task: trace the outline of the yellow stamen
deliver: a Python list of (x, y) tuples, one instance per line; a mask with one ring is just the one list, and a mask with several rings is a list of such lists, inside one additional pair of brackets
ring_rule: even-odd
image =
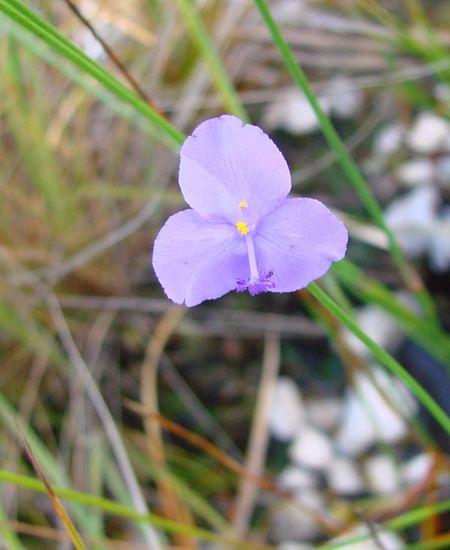
[(247, 208), (248, 206), (248, 205), (247, 201), (242, 201), (239, 203), (239, 207), (242, 208)]
[(240, 222), (236, 222), (235, 225), (240, 233), (243, 235), (245, 235), (248, 233), (249, 229), (246, 223), (242, 221), (238, 221)]

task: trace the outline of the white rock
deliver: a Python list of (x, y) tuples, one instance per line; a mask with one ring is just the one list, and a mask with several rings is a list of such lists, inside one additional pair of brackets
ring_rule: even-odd
[[(288, 90), (280, 100), (275, 102), (270, 105), (265, 114), (265, 124), (270, 127), (283, 129), (291, 133), (299, 135), (308, 134), (316, 130), (319, 126), (317, 118), (313, 110), (305, 96), (300, 93), (296, 87)], [(318, 100), (325, 112), (329, 112), (329, 101), (326, 98)]]
[(371, 446), (376, 440), (375, 431), (372, 425), (371, 421), (359, 399), (351, 389), (347, 393), (344, 399), (344, 409), (342, 422), (336, 436), (336, 442), (339, 449), (343, 452), (350, 455), (359, 455)]
[(305, 511), (298, 505), (293, 502), (282, 502), (272, 513), (270, 532), (271, 539), (276, 543), (280, 543), (284, 541), (306, 541), (314, 539), (320, 532), (320, 527), (315, 523), (310, 514)]
[(277, 548), (279, 550), (314, 550), (314, 547), (308, 544), (298, 543), (288, 541), (290, 542), (284, 542), (278, 545)]
[(272, 434), (278, 439), (285, 441), (291, 441), (301, 428), (304, 422), (304, 408), (302, 399), (298, 387), (293, 380), (288, 377), (280, 377), (277, 382), (274, 392), (269, 417), (269, 424)]
[[(382, 347), (388, 350), (392, 350), (401, 342), (403, 335), (401, 328), (397, 322), (389, 314), (379, 307), (370, 305), (359, 309), (357, 315), (357, 323), (360, 329), (364, 331), (369, 337)], [(342, 329), (342, 335), (347, 345), (354, 353), (363, 358), (370, 357), (370, 353), (367, 347), (352, 333), (346, 329)]]
[[(357, 313), (357, 324), (366, 334), (380, 346), (390, 351), (394, 350), (402, 340), (403, 336), (403, 332), (400, 326), (393, 317), (381, 308), (375, 305), (369, 305), (358, 308)], [(366, 346), (352, 333), (346, 329), (342, 329), (342, 335), (348, 347), (357, 355), (365, 359), (370, 357), (371, 355)], [(419, 314), (421, 311), (416, 300), (410, 293), (404, 292), (397, 292), (395, 295), (398, 301), (408, 308), (413, 313)]]
[(432, 162), (426, 158), (415, 159), (410, 160), (400, 165), (395, 172), (397, 178), (404, 184), (408, 186), (414, 186), (422, 184), (428, 184), (432, 182), (434, 177), (434, 167)]
[(405, 482), (409, 485), (415, 485), (423, 481), (429, 472), (433, 464), (433, 456), (429, 453), (422, 453), (405, 462), (402, 466), (402, 477)]
[(100, 61), (105, 57), (105, 52), (102, 46), (94, 36), (90, 32), (86, 32), (82, 34), (82, 40), (80, 40), (82, 47), (84, 51), (90, 58)]
[(395, 493), (400, 487), (400, 474), (392, 458), (387, 455), (377, 455), (367, 459), (364, 466), (368, 487), (377, 495), (385, 495)]
[[(384, 550), (402, 550), (405, 548), (405, 544), (399, 535), (391, 532), (381, 531), (378, 537), (382, 545)], [(379, 550), (379, 544), (374, 549)], [(364, 550), (368, 550), (367, 548)]]
[(315, 488), (319, 482), (315, 473), (300, 468), (296, 466), (290, 465), (283, 470), (278, 477), (277, 480), (278, 485), (283, 489), (288, 491), (293, 492), (303, 489), (308, 489)]
[(363, 99), (363, 93), (350, 78), (344, 75), (339, 75), (332, 78), (327, 88), (326, 97), (329, 102), (330, 111), (338, 117), (346, 119), (352, 118), (356, 116), (361, 108)]
[(413, 125), (408, 134), (407, 139), (408, 144), (415, 152), (426, 154), (430, 154), (438, 151), (443, 148), (447, 147), (450, 136), (450, 124), (444, 119), (431, 112), (422, 112), (417, 117)]
[(327, 473), (327, 477), (329, 486), (332, 490), (339, 494), (346, 495), (354, 495), (362, 492), (365, 488), (363, 480), (354, 461), (346, 458), (338, 457), (333, 460)]
[(385, 211), (385, 220), (394, 233), (399, 243), (409, 258), (416, 258), (423, 254), (429, 243), (430, 235), (430, 228), (436, 216), (436, 206), (439, 198), (437, 190), (431, 186), (422, 186), (416, 188), (405, 195), (392, 202)]
[[(376, 367), (372, 367), (375, 378), (382, 390), (384, 390), (390, 401), (403, 416), (408, 417), (414, 415), (417, 411), (417, 404), (407, 387), (399, 379), (388, 374), (382, 369)], [(384, 435), (384, 441), (393, 443), (397, 441), (400, 434), (397, 434), (387, 425), (381, 433)], [(388, 420), (388, 417), (382, 420)]]
[(328, 437), (312, 427), (306, 427), (297, 434), (295, 439), (289, 448), (288, 453), (292, 461), (300, 465), (316, 469), (327, 469), (333, 458), (333, 453), (331, 443)]
[[(374, 540), (366, 525), (361, 525), (330, 542), (335, 542), (344, 541), (352, 537), (365, 534), (370, 535), (367, 539), (359, 542), (351, 543), (342, 547), (342, 549), (355, 550), (380, 550), (380, 546), (376, 540)], [(406, 547), (403, 541), (397, 534), (383, 530), (384, 531), (379, 530), (377, 526), (373, 526), (376, 530), (377, 537), (382, 546), (383, 550), (402, 550)]]
[[(344, 401), (343, 415), (342, 422), (336, 436), (337, 445), (343, 452), (352, 455), (357, 455), (365, 451), (377, 440), (387, 443), (393, 443), (404, 437), (407, 432), (407, 427), (405, 422), (398, 412), (394, 411), (368, 377), (364, 374), (358, 374), (355, 378), (354, 389), (348, 391)], [(390, 400), (405, 417), (414, 414), (416, 406), (408, 391), (398, 379), (393, 378), (378, 368), (373, 368), (372, 373), (380, 387)]]
[(307, 508), (312, 511), (320, 513), (325, 511), (325, 502), (323, 494), (313, 489), (307, 490), (299, 490), (296, 494), (299, 503)]
[(446, 84), (442, 83), (438, 83), (434, 88), (433, 93), (434, 97), (439, 101), (446, 103), (450, 103), (450, 87)]
[(309, 11), (309, 0), (283, 0), (283, 2), (279, 2), (274, 5), (272, 9), (272, 14), (278, 23), (282, 25), (287, 24), (291, 25), (297, 23), (301, 23)]
[(434, 224), (430, 242), (430, 262), (433, 269), (438, 272), (447, 270), (450, 266), (450, 208), (446, 208), (442, 214)]
[(373, 149), (374, 155), (382, 157), (387, 157), (399, 150), (405, 137), (406, 131), (404, 125), (397, 123), (391, 123), (382, 128), (378, 133), (374, 140)]
[(435, 164), (435, 175), (437, 182), (445, 188), (450, 189), (450, 156), (446, 155), (438, 159)]
[(323, 431), (330, 432), (336, 428), (341, 413), (342, 403), (341, 399), (333, 398), (314, 398), (307, 401), (305, 404), (306, 411), (308, 419), (313, 425)]

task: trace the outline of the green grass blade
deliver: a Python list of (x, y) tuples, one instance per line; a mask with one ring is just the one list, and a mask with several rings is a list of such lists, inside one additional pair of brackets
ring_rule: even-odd
[(376, 304), (390, 314), (414, 340), (420, 344), (434, 357), (450, 369), (450, 338), (432, 322), (427, 319), (418, 316), (402, 303), (387, 289), (377, 281), (369, 278), (356, 266), (347, 260), (334, 265), (333, 272), (347, 289), (357, 298), (368, 304)]
[[(183, 480), (180, 475), (175, 474), (172, 468), (164, 472), (148, 463), (148, 455), (137, 449), (136, 450), (133, 462), (141, 468), (153, 479), (165, 479), (177, 495), (199, 520), (213, 528), (223, 533), (230, 531), (230, 525), (221, 513), (208, 503), (199, 492), (191, 489), (188, 483)], [(189, 454), (181, 452), (178, 448), (167, 445), (166, 450), (168, 462), (177, 464), (178, 469), (183, 468), (185, 473), (189, 472), (191, 462), (195, 462), (195, 459), (187, 458)], [(196, 464), (198, 467), (198, 460)]]
[[(1, 529), (0, 536), (0, 548), (4, 543), (6, 548), (9, 550), (25, 550), (21, 543), (17, 535), (14, 531), (8, 524), (8, 519), (6, 515), (0, 501), (0, 525)], [(2, 491), (0, 491), (0, 496), (1, 498)]]
[[(450, 511), (450, 499), (436, 504), (420, 506), (402, 514), (377, 526), (378, 528), (397, 531), (403, 529), (413, 526), (429, 518)], [(367, 533), (346, 538), (334, 543), (326, 543), (317, 547), (316, 550), (336, 550), (342, 548), (350, 548), (355, 544), (362, 542), (371, 538), (371, 534)], [(431, 548), (431, 546), (423, 546), (423, 549)], [(409, 546), (404, 548), (411, 548)]]
[(207, 31), (199, 14), (193, 4), (191, 0), (178, 0), (178, 5), (184, 21), (194, 42), (209, 68), (212, 80), (217, 90), (220, 94), (226, 108), (232, 113), (239, 117), (244, 121), (248, 121), (248, 117), (231, 80), (220, 58), (216, 48)]
[(15, 0), (0, 0), (0, 11), (29, 31), (40, 38), (52, 48), (84, 72), (92, 77), (124, 102), (132, 106), (135, 110), (143, 115), (162, 133), (161, 138), (165, 137), (166, 141), (173, 147), (179, 146), (184, 140), (184, 136), (161, 115), (102, 67), (83, 53), (80, 49), (65, 38), (51, 25), (37, 15), (25, 5)]
[(425, 310), (430, 317), (435, 317), (435, 310), (433, 302), (426, 291), (417, 287), (418, 281), (414, 278), (401, 250), (392, 232), (385, 222), (381, 208), (365, 181), (358, 167), (347, 151), (343, 142), (334, 128), (330, 120), (321, 107), (311, 87), (305, 74), (297, 62), (291, 49), (282, 34), (267, 5), (265, 0), (254, 0), (268, 29), (271, 33), (274, 42), (278, 48), (287, 68), (296, 84), (308, 100), (316, 115), (323, 133), (330, 146), (336, 154), (345, 173), (376, 224), (383, 230), (387, 237), (391, 254), (408, 287), (415, 290)]
[(443, 501), (428, 505), (424, 505), (413, 509), (386, 522), (387, 527), (395, 530), (404, 529), (421, 522), (430, 517), (439, 515), (450, 511), (450, 499), (448, 499)]
[[(170, 532), (181, 532), (187, 527), (155, 515), (151, 514), (145, 516), (128, 507), (102, 497), (93, 496), (85, 493), (53, 485), (54, 492), (60, 497), (79, 504), (95, 508), (111, 515), (140, 522), (150, 522)], [(405, 529), (429, 518), (450, 511), (450, 500), (415, 508), (382, 524), (383, 528), (395, 530)], [(45, 485), (39, 480), (33, 477), (17, 474), (0, 468), (0, 483), (6, 483), (15, 485), (25, 489), (41, 493), (46, 493)], [(358, 535), (339, 542), (318, 546), (316, 550), (331, 550), (344, 547), (350, 543), (367, 539), (371, 535)], [(205, 530), (195, 528), (196, 536), (201, 540), (220, 541), (224, 542), (224, 538)], [(235, 541), (235, 548), (246, 548), (255, 550), (262, 547), (248, 543), (239, 543)]]
[[(53, 485), (52, 488), (56, 495), (68, 501), (102, 510), (106, 513), (119, 517), (141, 523), (148, 523), (165, 530), (170, 533), (179, 533), (188, 534), (202, 540), (219, 543), (228, 544), (233, 548), (247, 550), (269, 549), (270, 547), (263, 545), (249, 543), (238, 541), (229, 537), (222, 536), (207, 530), (178, 523), (154, 514), (148, 514), (144, 515), (137, 512), (133, 509), (102, 497), (93, 496), (85, 493)], [(46, 493), (46, 488), (42, 482), (32, 477), (17, 474), (4, 470), (0, 470), (0, 482), (9, 483), (34, 491), (41, 493)]]
[[(4, 396), (0, 392), (0, 421), (11, 434), (13, 437), (18, 438), (17, 425), (19, 426), (35, 456), (40, 466), (52, 483), (56, 483), (61, 486), (69, 486), (70, 482), (68, 477), (61, 467), (61, 466), (35, 432), (27, 425), (23, 422), (14, 408)], [(86, 511), (75, 503), (75, 505), (72, 510), (80, 525), (86, 526), (86, 519), (87, 515)], [(45, 488), (43, 492), (47, 492)]]
[[(105, 461), (109, 450), (105, 444), (104, 438), (97, 435), (95, 445), (91, 445), (88, 455), (89, 459), (87, 466), (88, 471), (89, 487), (96, 495), (100, 495), (103, 489), (103, 481)], [(94, 533), (93, 538), (106, 538), (104, 527), (104, 519), (103, 510), (96, 509), (91, 511), (88, 518), (89, 526), (89, 532)]]
[(315, 298), (337, 319), (353, 333), (371, 352), (376, 359), (405, 383), (405, 384), (425, 407), (446, 432), (450, 435), (450, 419), (442, 409), (436, 402), (422, 387), (392, 356), (379, 346), (369, 337), (364, 333), (345, 311), (340, 308), (317, 284), (313, 283), (308, 286), (308, 289)]

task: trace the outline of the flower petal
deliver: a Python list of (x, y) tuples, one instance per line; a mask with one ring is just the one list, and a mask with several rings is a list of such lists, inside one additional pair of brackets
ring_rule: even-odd
[(347, 231), (343, 223), (339, 220), (319, 201), (306, 198), (287, 199), (274, 211), (263, 218), (260, 223), (254, 238), (257, 263), (260, 274), (272, 272), (271, 279), (274, 286), (268, 290), (272, 292), (288, 292), (297, 290), (306, 286), (314, 280), (322, 276), (329, 268), (332, 262), (342, 259), (345, 254), (348, 236)]
[(245, 243), (234, 227), (228, 224), (208, 222), (194, 211), (189, 209), (177, 213), (169, 218), (160, 231), (155, 241), (153, 253), (153, 266), (157, 276), (167, 296), (177, 304), (196, 305), (207, 299), (215, 299), (236, 288), (238, 278), (248, 278), (249, 272)]
[(239, 205), (245, 203), (245, 220), (254, 223), (263, 215), (272, 211), (289, 193), (291, 186), (290, 173), (285, 159), (273, 141), (258, 127), (242, 123), (237, 117), (227, 115), (205, 121), (199, 125), (185, 142), (181, 150), (179, 182), (184, 198), (191, 207), (204, 217), (217, 216), (235, 223), (242, 214)]

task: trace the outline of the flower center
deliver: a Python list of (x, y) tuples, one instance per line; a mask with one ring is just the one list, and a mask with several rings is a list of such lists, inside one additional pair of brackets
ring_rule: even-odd
[(242, 208), (248, 208), (248, 204), (246, 200), (245, 202), (244, 200), (240, 202), (239, 203), (239, 207)]

